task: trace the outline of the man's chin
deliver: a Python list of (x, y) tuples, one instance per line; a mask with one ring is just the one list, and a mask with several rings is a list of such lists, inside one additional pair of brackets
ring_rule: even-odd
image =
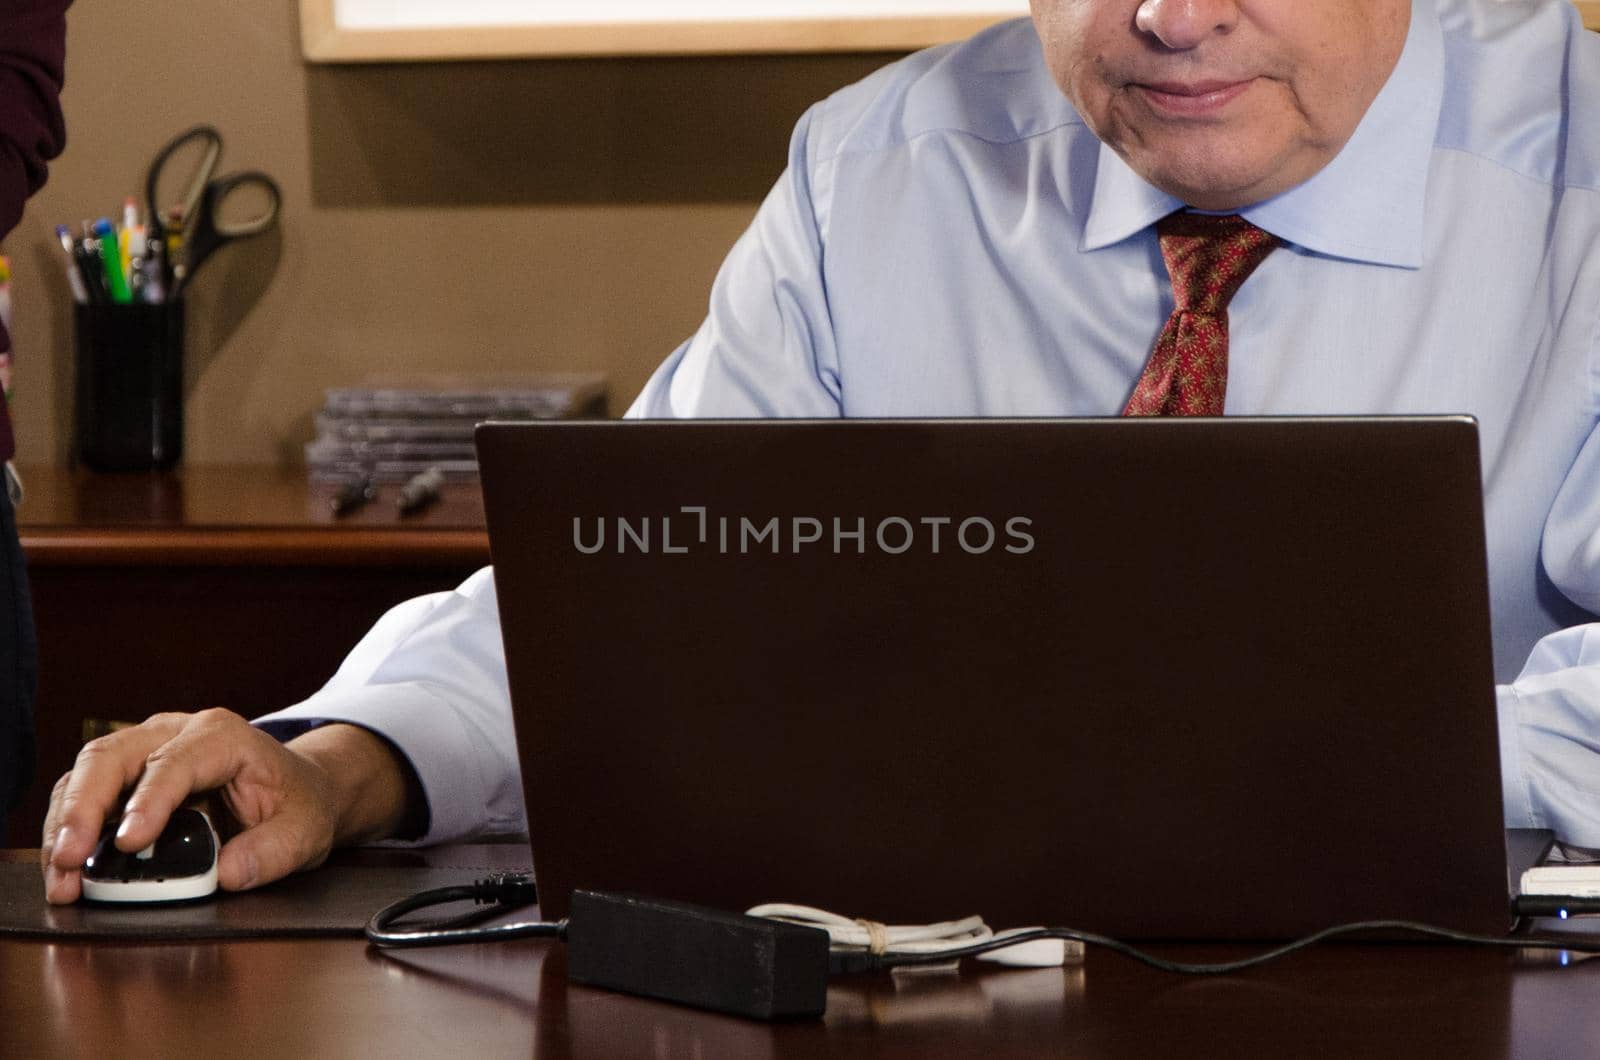
[(1286, 167), (1252, 159), (1228, 157), (1226, 153), (1201, 149), (1130, 158), (1130, 166), (1150, 183), (1196, 208), (1207, 210), (1230, 210), (1248, 206), (1279, 194), (1303, 180)]

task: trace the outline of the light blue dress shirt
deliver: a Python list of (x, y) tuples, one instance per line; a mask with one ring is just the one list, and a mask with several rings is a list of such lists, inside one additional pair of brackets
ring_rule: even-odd
[[(1585, 32), (1565, 0), (1512, 4), (1486, 0), (1418, 0), (1400, 63), (1344, 150), (1308, 183), (1241, 212), (1286, 242), (1247, 281), (1231, 305), (1227, 414), (1473, 413), (1481, 429), (1507, 824), (1554, 827), (1568, 840), (1600, 847), (1600, 625), (1584, 625), (1600, 607), (1600, 91), (1600, 38)], [(787, 170), (721, 269), (703, 327), (659, 368), (630, 416), (1102, 416), (1120, 411), (1173, 304), (1152, 223), (1183, 204), (1146, 183), (1093, 136), (1052, 81), (1026, 19), (896, 63), (814, 107), (796, 128)], [(410, 602), (384, 618), (322, 693), (274, 718), (350, 720), (386, 734), (411, 758), (430, 798), (430, 840), (524, 825), (491, 579), (482, 571), (456, 592)], [(1373, 688), (1374, 697), (1404, 697), (1405, 688)]]

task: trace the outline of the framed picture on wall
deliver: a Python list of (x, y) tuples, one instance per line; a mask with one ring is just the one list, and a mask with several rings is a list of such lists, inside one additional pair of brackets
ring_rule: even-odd
[(1028, 13), (1028, 0), (300, 0), (303, 52), (312, 62), (342, 62), (554, 56), (908, 50), (967, 36), (992, 23)]

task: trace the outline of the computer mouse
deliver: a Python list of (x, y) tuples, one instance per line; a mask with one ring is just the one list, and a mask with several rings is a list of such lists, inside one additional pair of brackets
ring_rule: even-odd
[(115, 848), (116, 820), (108, 823), (95, 849), (83, 866), (81, 878), (82, 896), (89, 901), (147, 903), (193, 900), (213, 895), (218, 887), (217, 857), (220, 843), (208, 816), (202, 811), (188, 806), (175, 809), (156, 841), (138, 852), (128, 853)]

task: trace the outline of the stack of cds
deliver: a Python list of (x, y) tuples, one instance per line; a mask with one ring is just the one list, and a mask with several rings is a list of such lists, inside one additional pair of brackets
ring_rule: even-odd
[(371, 379), (360, 385), (326, 390), (324, 406), (316, 419), (317, 435), (305, 448), (310, 477), (314, 480), (346, 480), (365, 476), (377, 481), (400, 481), (433, 467), (451, 478), (470, 478), (478, 473), (472, 436), (475, 424), (488, 420), (537, 420), (605, 417), (607, 398), (604, 376), (582, 372), (515, 376), (450, 376)]

